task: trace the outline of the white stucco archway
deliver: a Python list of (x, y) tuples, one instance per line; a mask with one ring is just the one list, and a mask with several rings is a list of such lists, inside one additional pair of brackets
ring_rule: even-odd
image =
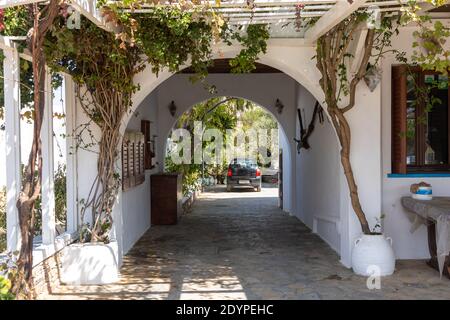
[[(318, 85), (320, 77), (319, 73), (312, 58), (315, 54), (315, 49), (311, 46), (303, 46), (301, 39), (270, 39), (268, 43), (267, 53), (261, 56), (258, 61), (262, 64), (272, 67), (279, 70), (292, 78), (304, 87), (322, 104), (324, 97), (323, 93)], [(135, 82), (140, 84), (140, 90), (136, 92), (132, 99), (133, 103), (130, 112), (123, 118), (121, 129), (121, 133), (123, 133), (133, 113), (147, 96), (162, 83), (174, 74), (164, 69), (158, 76), (151, 72), (151, 68), (148, 64), (145, 69), (135, 77)], [(239, 53), (241, 46), (227, 46), (222, 44), (214, 47), (213, 59), (223, 59), (235, 57)]]
[[(357, 90), (357, 104), (364, 104), (364, 107), (355, 107), (348, 115), (349, 122), (353, 135), (351, 160), (359, 189), (361, 202), (369, 221), (373, 223), (374, 218), (379, 216), (381, 211), (381, 170), (380, 166), (381, 152), (380, 130), (381, 116), (380, 104), (381, 100), (381, 91), (379, 87), (371, 93), (364, 84), (359, 84)], [(267, 53), (261, 56), (259, 62), (279, 70), (296, 81), (318, 101), (323, 102), (323, 94), (319, 85), (320, 75), (312, 58), (316, 54), (313, 46), (304, 46), (300, 39), (273, 39), (268, 42)], [(349, 267), (353, 240), (361, 233), (361, 229), (349, 201), (348, 188), (341, 172), (340, 173), (340, 203), (335, 205), (339, 208), (340, 214), (335, 223), (340, 236), (340, 250), (341, 262)], [(149, 96), (160, 84), (174, 76), (165, 70), (157, 76), (151, 72), (151, 68), (147, 68), (135, 77), (135, 81), (140, 84), (140, 89), (133, 97), (133, 105), (129, 113), (124, 117), (121, 127), (121, 133), (124, 132), (135, 111), (148, 95)], [(122, 235), (122, 193), (120, 192), (117, 205), (114, 210), (114, 215), (116, 224), (114, 230), (116, 236), (120, 244)], [(214, 49), (214, 57), (222, 59), (233, 57), (239, 52), (240, 48), (235, 46), (229, 47), (219, 46)], [(83, 173), (78, 182), (82, 184), (89, 184), (90, 176), (86, 175), (86, 181)], [(82, 162), (92, 166), (92, 157), (89, 161), (83, 156)], [(298, 190), (293, 189), (293, 199), (297, 196)], [(82, 189), (78, 198), (84, 198)], [(297, 128), (290, 138), (296, 137)], [(300, 212), (294, 212), (298, 217)], [(261, 105), (266, 104), (255, 101)]]
[[(292, 192), (295, 188), (295, 182), (292, 178), (292, 174), (294, 169), (294, 163), (291, 161), (293, 156), (293, 145), (290, 140), (285, 128), (287, 124), (285, 118), (281, 117), (281, 115), (274, 111), (274, 106), (267, 107), (254, 100), (256, 98), (251, 94), (246, 96), (240, 95), (229, 95), (235, 98), (239, 98), (249, 101), (262, 108), (272, 116), (277, 121), (279, 132), (279, 149), (283, 149), (284, 156), (283, 167), (284, 174), (283, 183), (284, 196), (283, 199), (283, 210), (294, 215), (295, 209), (295, 202), (292, 196)], [(166, 156), (167, 142), (172, 130), (176, 124), (180, 115), (192, 109), (196, 105), (212, 98), (223, 97), (223, 95), (216, 93), (205, 99), (202, 97), (198, 97), (198, 101), (195, 101), (192, 105), (186, 104), (182, 104), (183, 108), (177, 110), (178, 117), (171, 118), (170, 126), (166, 126), (161, 130), (159, 130), (160, 139), (160, 143), (157, 154), (159, 155), (160, 170), (164, 171), (165, 169), (163, 160)]]

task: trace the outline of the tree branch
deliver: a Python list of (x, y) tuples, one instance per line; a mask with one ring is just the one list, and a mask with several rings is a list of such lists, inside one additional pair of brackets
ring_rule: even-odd
[(350, 99), (349, 103), (346, 107), (341, 109), (343, 113), (344, 113), (350, 110), (354, 107), (355, 103), (356, 88), (358, 83), (364, 76), (367, 70), (367, 68), (372, 51), (372, 47), (374, 39), (375, 31), (374, 29), (369, 29), (365, 41), (363, 57), (360, 64), (357, 72), (350, 83), (349, 93)]

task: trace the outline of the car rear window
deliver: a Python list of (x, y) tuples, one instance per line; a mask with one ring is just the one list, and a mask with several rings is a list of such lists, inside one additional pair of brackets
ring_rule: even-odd
[(255, 168), (256, 167), (257, 167), (255, 160), (251, 159), (234, 159), (231, 163), (230, 165), (234, 167)]

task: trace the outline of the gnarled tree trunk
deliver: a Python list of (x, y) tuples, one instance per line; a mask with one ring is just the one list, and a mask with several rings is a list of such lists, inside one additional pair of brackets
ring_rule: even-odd
[[(366, 235), (371, 233), (370, 227), (360, 202), (357, 185), (355, 179), (350, 159), (351, 143), (351, 131), (345, 114), (355, 106), (356, 86), (366, 73), (374, 42), (375, 30), (368, 30), (365, 40), (365, 44), (362, 53), (362, 58), (359, 63), (356, 74), (352, 78), (347, 87), (346, 80), (346, 76), (344, 80), (342, 74), (347, 75), (346, 60), (349, 56), (348, 48), (355, 31), (361, 23), (361, 19), (356, 15), (352, 15), (332, 29), (326, 34), (317, 40), (317, 66), (322, 76), (320, 84), (325, 95), (325, 101), (327, 105), (327, 109), (340, 142), (341, 150), (340, 152), (341, 162), (349, 189), (352, 206), (360, 223), (362, 230)], [(349, 101), (345, 107), (340, 107), (341, 93), (348, 91)]]
[[(32, 255), (34, 231), (35, 207), (35, 202), (39, 196), (41, 191), (42, 162), (43, 162), (41, 151), (42, 143), (40, 137), (45, 106), (45, 95), (44, 91), (45, 77), (45, 58), (43, 50), (43, 44), (45, 36), (57, 15), (59, 11), (59, 0), (51, 0), (47, 5), (40, 10), (38, 4), (32, 4), (34, 22), (29, 41), (29, 48), (32, 54), (33, 79), (34, 81), (34, 108), (33, 137), (31, 149), (25, 169), (22, 188), (17, 203), (18, 212), (21, 237), (21, 247), (17, 263), (17, 274), (13, 282), (12, 291), (19, 297), (30, 299), (35, 297), (33, 285), (32, 270), (33, 262)], [(47, 161), (53, 161), (51, 158)]]

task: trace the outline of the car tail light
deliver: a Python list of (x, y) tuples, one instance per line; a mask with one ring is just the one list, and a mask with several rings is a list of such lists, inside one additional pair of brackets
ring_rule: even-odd
[(257, 177), (261, 176), (261, 172), (260, 169), (256, 169), (256, 175)]
[(231, 168), (229, 168), (227, 174), (228, 177), (231, 177), (232, 176), (232, 172)]

